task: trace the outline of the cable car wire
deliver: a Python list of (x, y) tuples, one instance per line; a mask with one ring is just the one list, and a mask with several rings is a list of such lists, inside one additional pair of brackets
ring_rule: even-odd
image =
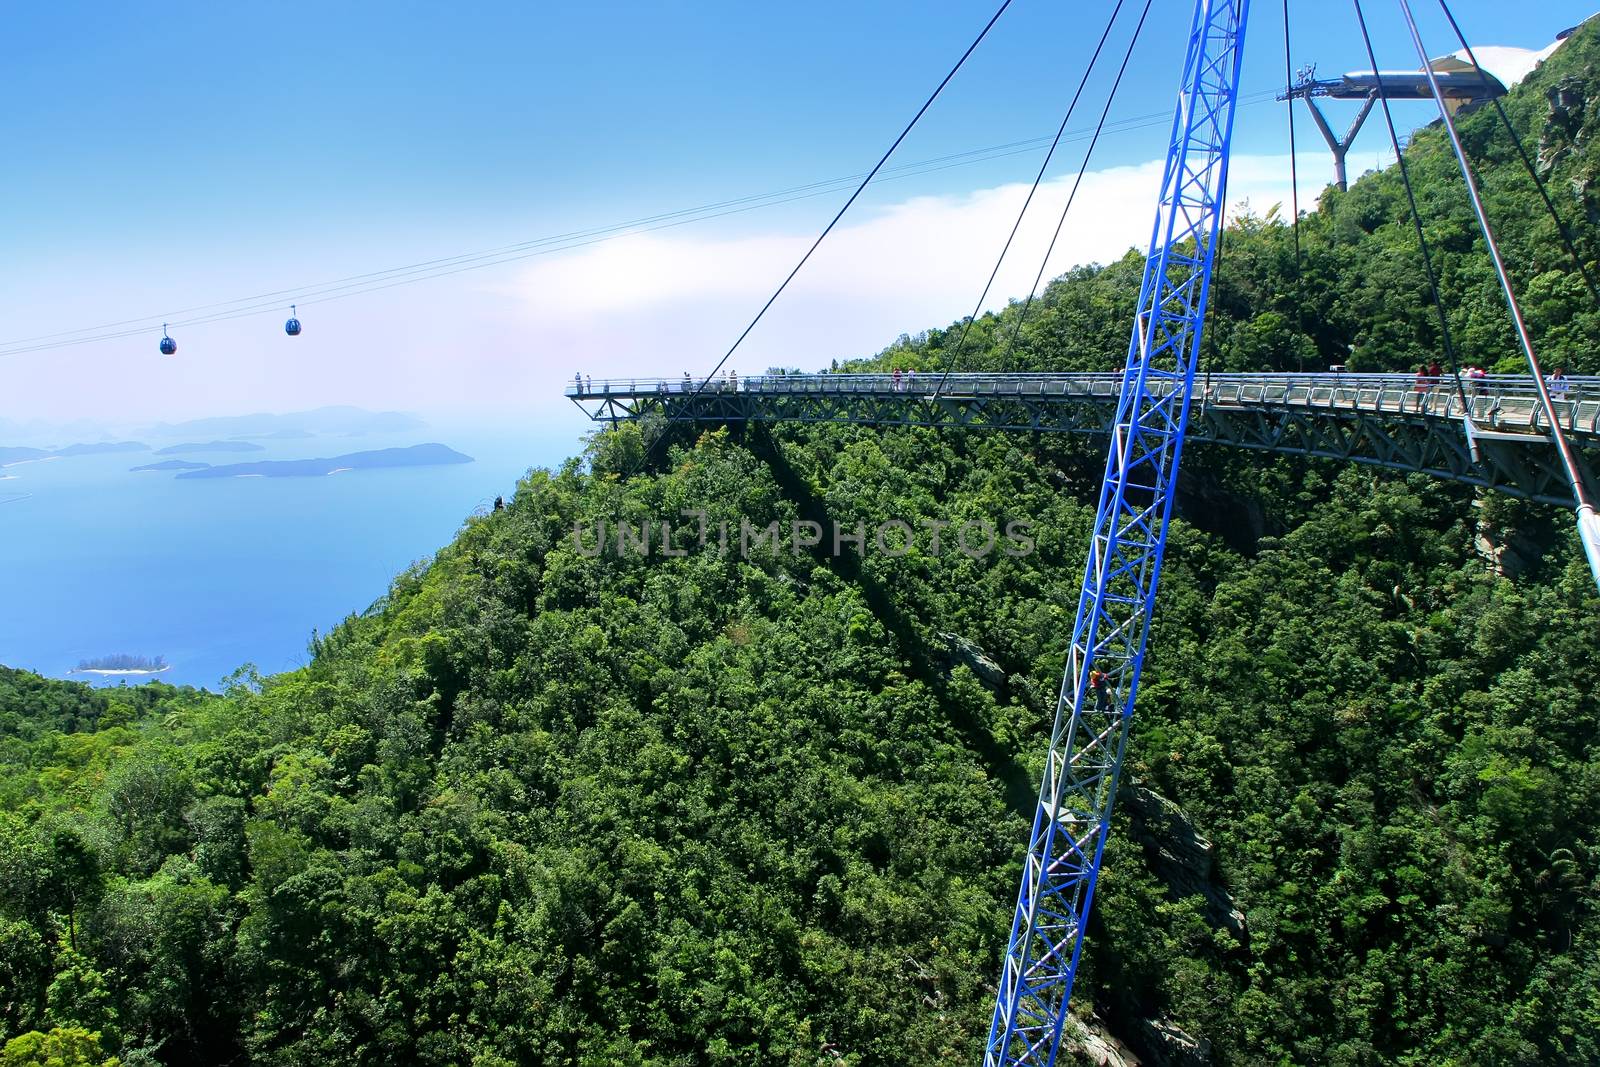
[[(1303, 294), (1301, 225), (1298, 195), (1297, 148), (1294, 108), (1295, 101), (1291, 93), (1285, 99), (1288, 130), (1291, 189), (1291, 224), (1294, 254), (1293, 287), (1293, 299), (1296, 329), (1305, 336), (1305, 303)], [(1293, 90), (1294, 76), (1292, 58), (1290, 0), (1282, 0), (1285, 85), (1287, 90)], [(1304, 360), (1296, 354), (1300, 370), (1304, 371)], [(1297, 343), (1297, 349), (1303, 350)]]
[[(18, 338), (0, 344), (0, 356), (19, 355), (137, 336), (163, 320), (178, 326), (204, 325), (244, 318), (278, 309), (284, 296), (294, 295), (299, 303), (322, 303), (593, 245), (616, 239), (813, 198), (861, 176), (857, 174), (645, 217), (631, 221), (544, 237), (484, 251), (434, 259), (300, 287), (291, 287), (157, 315), (106, 322), (99, 325)], [(872, 180), (872, 184), (920, 176), (1035, 151), (1050, 142), (1049, 135), (973, 149), (888, 168)], [(1103, 131), (1085, 129), (1068, 133), (1061, 142), (1076, 142), (1104, 132), (1129, 132), (1163, 124), (1171, 120), (1165, 113), (1149, 113), (1106, 124)], [(1274, 93), (1270, 90), (1254, 93), (1246, 103), (1265, 103)]]
[[(701, 221), (816, 197), (864, 176), (859, 173), (652, 215), (618, 223), (543, 237), (482, 251), (432, 259), (305, 286), (286, 288), (165, 313), (167, 318), (216, 309), (227, 309), (184, 323), (213, 322), (255, 313), (267, 305), (253, 303), (268, 300), (272, 306), (281, 306), (281, 297), (291, 294), (317, 296), (371, 284), (370, 292), (386, 287), (396, 276), (425, 273), (418, 281), (460, 272), (449, 268), (472, 262), (474, 266), (494, 266), (528, 257), (517, 253), (537, 248), (536, 255), (600, 243), (589, 238), (630, 235), (694, 221)], [(914, 177), (1033, 151), (1050, 142), (1049, 135), (942, 155), (889, 168), (876, 182)], [(0, 354), (10, 354), (5, 350), (32, 351), (52, 346), (33, 343), (152, 322), (159, 316), (147, 316), (0, 342)], [(1127, 119), (1123, 130), (1141, 129), (1163, 118), (1158, 112)], [(93, 339), (99, 341), (144, 331), (140, 328)], [(1085, 129), (1067, 140), (1081, 139), (1090, 133)]]

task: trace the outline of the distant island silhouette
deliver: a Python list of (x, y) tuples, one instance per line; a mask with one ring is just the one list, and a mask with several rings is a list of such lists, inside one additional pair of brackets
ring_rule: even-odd
[(474, 462), (473, 458), (439, 443), (428, 443), (410, 446), (349, 453), (333, 457), (295, 460), (260, 461), (212, 466), (180, 472), (176, 477), (180, 479), (246, 477), (267, 477), (274, 478), (319, 476), (355, 470), (469, 463)]
[(110, 453), (149, 451), (149, 445), (140, 442), (125, 441), (120, 442), (85, 443), (74, 444), (58, 448), (42, 448), (15, 446), (0, 446), (0, 466), (51, 459)]
[(208, 468), (210, 464), (202, 462), (179, 460), (174, 459), (134, 467), (130, 468), (130, 472), (149, 472), (195, 470)]
[[(155, 437), (183, 442), (154, 449), (159, 456), (199, 453), (241, 453), (265, 451), (267, 447), (254, 441), (297, 440), (318, 437), (356, 437), (369, 434), (398, 434), (422, 428), (426, 424), (414, 413), (391, 411), (374, 412), (351, 406), (329, 406), (308, 411), (209, 417), (174, 423), (161, 423), (138, 432)], [(75, 443), (58, 447), (0, 446), (0, 468), (22, 463), (114, 453), (152, 451), (152, 446), (142, 441)], [(471, 460), (443, 458), (392, 463), (376, 462), (371, 466), (406, 466)], [(152, 464), (137, 470), (176, 470), (180, 468)], [(286, 476), (282, 473), (269, 473), (265, 476)]]
[(176, 423), (160, 423), (146, 431), (151, 436), (186, 439), (224, 438), (237, 440), (247, 438), (274, 439), (292, 439), (313, 436), (352, 436), (376, 433), (403, 433), (421, 428), (424, 424), (421, 418), (411, 413), (391, 411), (375, 412), (351, 406), (329, 406), (308, 411), (207, 417)]
[(156, 450), (155, 455), (173, 455), (187, 453), (225, 452), (253, 452), (266, 451), (265, 446), (244, 440), (219, 440), (201, 443), (189, 443), (167, 446)]

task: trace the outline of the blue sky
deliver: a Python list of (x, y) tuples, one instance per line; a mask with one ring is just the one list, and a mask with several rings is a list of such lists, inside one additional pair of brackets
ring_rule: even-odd
[[(134, 318), (850, 174), (869, 166), (993, 9), (989, 3), (299, 4), (27, 5), (10, 12), (0, 129), (12, 153), (0, 216), (9, 254), (0, 268), (1, 341)], [(577, 366), (674, 373), (711, 364), (844, 194), (830, 194), (650, 235), (301, 309), (308, 331), (293, 343), (281, 336), (281, 312), (191, 328), (164, 362), (151, 335), (0, 359), (0, 419), (143, 419), (344, 402), (460, 413), (555, 412), (548, 395)], [(739, 366), (824, 363), (969, 311), (1004, 232), (994, 232), (1041, 158), (1029, 152), (883, 184), (869, 193), (833, 261), (824, 260)], [(1019, 0), (897, 158), (910, 161), (1051, 133), (1112, 5)], [(1161, 125), (1109, 135), (1096, 155), (1098, 230), (1069, 245), (1068, 258), (1106, 258), (1148, 231), (1148, 208), (1123, 193), (1163, 151)], [(1159, 0), (1112, 118), (1169, 110), (1190, 5)], [(1516, 5), (1459, 0), (1453, 7), (1475, 43), (1538, 48), (1599, 5), (1593, 0)], [(1366, 66), (1347, 4), (1294, 2), (1296, 58), (1332, 73)], [(1282, 193), (1283, 106), (1249, 104), (1240, 111), (1241, 182), (1254, 207)], [(1247, 49), (1245, 98), (1282, 83), (1281, 6), (1257, 2)], [(1416, 65), (1392, 2), (1367, 2), (1385, 67)], [(1308, 193), (1326, 176), (1326, 154), (1301, 113), (1301, 153)], [(1451, 50), (1434, 5), (1415, 0), (1433, 53)], [(1351, 159), (1357, 172), (1381, 157), (1377, 122)], [(1005, 276), (1001, 299), (1022, 289), (1036, 262)], [(1089, 126), (1101, 100), (1092, 88), (1072, 126)], [(1070, 146), (1051, 173), (1075, 170), (1082, 145)], [(1401, 106), (1406, 126), (1428, 119), (1424, 105)], [(1051, 226), (1059, 201), (1044, 206), (1032, 229)]]

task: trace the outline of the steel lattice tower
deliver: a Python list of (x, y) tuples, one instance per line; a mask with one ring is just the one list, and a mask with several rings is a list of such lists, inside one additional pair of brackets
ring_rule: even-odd
[(1078, 609), (985, 1055), (985, 1067), (1055, 1063), (1100, 866), (1140, 677), (1190, 403), (1214, 258), (1221, 232), (1229, 154), (1248, 0), (1197, 0), (1184, 71), (1134, 328), (1112, 430), (1112, 441)]

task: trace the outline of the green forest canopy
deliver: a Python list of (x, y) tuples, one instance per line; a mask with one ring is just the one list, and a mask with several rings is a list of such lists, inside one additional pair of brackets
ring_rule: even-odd
[[(308, 667), (264, 679), (243, 668), (217, 695), (158, 684), (108, 690), (0, 671), (0, 1064), (206, 1063), (886, 1064), (977, 1062), (1099, 479), (1098, 445), (1062, 438), (818, 427), (679, 440), (647, 474), (619, 476), (641, 445), (636, 426), (596, 438), (583, 460), (526, 476), (506, 510), (471, 519), (433, 560), (400, 576), (381, 604), (315, 639)], [(1126, 777), (1137, 794), (1116, 821), (1077, 1006), (1138, 1049), (1181, 1030), (1216, 1064), (1504, 1064), (1600, 1061), (1598, 602), (1565, 523), (1547, 511), (1415, 477), (1196, 449), (1191, 453)], [(1440, 352), (1399, 183), (1391, 170), (1328, 193), (1302, 223), (1298, 273), (1290, 228), (1278, 214), (1240, 218), (1229, 232), (1205, 360), (1212, 368), (1409, 367)], [(573, 543), (574, 526), (675, 515), (686, 507), (723, 521), (1031, 518), (1038, 536), (1034, 555), (724, 555), (684, 539), (682, 557), (590, 555)], [(1504, 140), (1481, 112), (1464, 129), (1540, 342), (1552, 363), (1594, 374), (1600, 315)], [(1506, 100), (1593, 267), (1600, 250), (1600, 32), (1586, 29)], [(971, 368), (1108, 369), (1124, 351), (1140, 260), (1076, 269), (1037, 300), (1013, 352), (1004, 343), (1020, 308), (978, 319), (963, 362)], [(1426, 130), (1409, 147), (1463, 360), (1519, 370), (1506, 318), (1438, 130)], [(955, 342), (948, 328), (904, 339), (865, 365), (940, 368)], [(1484, 566), (1478, 540), (1516, 546), (1526, 562), (1514, 579)]]

